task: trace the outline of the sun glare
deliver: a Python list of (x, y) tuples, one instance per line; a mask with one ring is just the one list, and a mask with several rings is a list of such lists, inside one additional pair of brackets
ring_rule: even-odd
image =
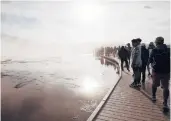
[(78, 4), (78, 5), (74, 7), (75, 11), (75, 14), (77, 14), (77, 16), (79, 19), (80, 20), (83, 22), (92, 22), (97, 20), (101, 18), (103, 14), (103, 7), (100, 5), (96, 3), (83, 3), (85, 4), (81, 3), (83, 4)]
[(91, 92), (95, 90), (95, 89), (98, 85), (97, 81), (95, 79), (91, 77), (85, 77), (83, 80), (83, 87), (86, 92)]

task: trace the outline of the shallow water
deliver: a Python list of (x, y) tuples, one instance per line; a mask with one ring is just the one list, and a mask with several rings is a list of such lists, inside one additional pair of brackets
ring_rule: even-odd
[(91, 54), (83, 54), (85, 55), (55, 57), (51, 57), (38, 59), (30, 59), (20, 60), (8, 59), (1, 62), (2, 71), (1, 75), (2, 85), (2, 121), (71, 121), (86, 121), (90, 115), (100, 102), (114, 82), (118, 79), (117, 69), (112, 66), (107, 66), (98, 59)]

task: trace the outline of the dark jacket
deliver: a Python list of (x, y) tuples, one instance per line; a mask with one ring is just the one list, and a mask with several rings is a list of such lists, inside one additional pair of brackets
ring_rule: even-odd
[(131, 47), (127, 47), (126, 49), (128, 52), (128, 57), (130, 60), (131, 56), (131, 52), (132, 48)]
[(157, 73), (160, 73), (165, 74), (170, 73), (170, 48), (169, 50), (165, 44), (163, 44), (159, 46), (152, 50), (152, 52), (150, 56), (149, 61), (152, 65), (153, 71)]
[(149, 52), (147, 48), (146, 50), (146, 48), (142, 46), (141, 49), (141, 56), (142, 62), (142, 66), (146, 66), (148, 62), (149, 56)]
[(119, 50), (118, 54), (120, 59), (127, 60), (129, 57), (129, 52), (123, 47)]

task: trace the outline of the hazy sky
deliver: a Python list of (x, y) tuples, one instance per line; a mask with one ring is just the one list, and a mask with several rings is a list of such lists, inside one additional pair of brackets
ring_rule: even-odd
[(9, 35), (14, 36), (36, 42), (40, 43), (47, 43), (51, 42), (60, 43), (83, 43), (87, 42), (100, 43), (124, 43), (130, 42), (132, 38), (138, 37), (142, 38), (144, 42), (148, 42), (153, 41), (158, 36), (163, 36), (166, 42), (170, 41), (169, 35), (170, 23), (170, 15), (169, 13), (170, 9), (169, 2), (138, 2), (134, 1), (130, 2), (115, 2), (104, 0), (94, 1), (89, 2), (79, 1), (55, 1), (47, 2), (49, 1), (39, 2), (3, 2), (1, 11), (2, 33), (7, 36)]

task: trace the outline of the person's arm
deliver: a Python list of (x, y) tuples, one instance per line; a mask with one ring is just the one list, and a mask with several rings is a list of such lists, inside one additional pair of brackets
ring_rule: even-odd
[(132, 67), (135, 67), (136, 66), (136, 62), (137, 58), (140, 53), (140, 51), (138, 47), (136, 47), (133, 54), (133, 56), (132, 60), (133, 58), (132, 63)]
[(147, 49), (147, 57), (149, 60), (149, 51)]
[(131, 51), (127, 50), (127, 58), (129, 61), (130, 57), (130, 52)]
[(152, 63), (153, 63), (154, 53), (154, 48), (149, 56), (149, 62), (148, 60), (149, 64)]
[(149, 68), (150, 64), (154, 63), (153, 62), (154, 54), (155, 53), (154, 50), (154, 48), (149, 55), (149, 58), (148, 62), (147, 67), (149, 74), (150, 75), (151, 75), (150, 70), (150, 66)]
[(118, 58), (120, 54), (120, 53), (119, 49), (117, 52)]
[(121, 51), (119, 49), (118, 54), (118, 56), (121, 60)]
[(150, 66), (149, 60), (150, 56), (149, 58), (149, 50), (146, 51), (148, 52), (147, 55), (148, 59), (147, 60), (147, 68), (148, 74), (150, 77), (151, 74), (149, 64)]

